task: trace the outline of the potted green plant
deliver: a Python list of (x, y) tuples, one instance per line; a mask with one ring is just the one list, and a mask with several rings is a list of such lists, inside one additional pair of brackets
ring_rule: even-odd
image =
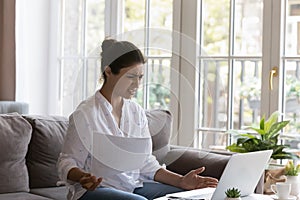
[(282, 121), (278, 122), (278, 118), (279, 112), (273, 112), (269, 118), (265, 121), (264, 116), (260, 121), (259, 127), (253, 126), (247, 127), (256, 132), (252, 133), (239, 133), (233, 130), (227, 132), (234, 135), (237, 137), (237, 142), (225, 147), (229, 150), (233, 152), (237, 152), (241, 153), (258, 151), (263, 150), (273, 150), (271, 158), (276, 159), (290, 159), (297, 158), (296, 155), (284, 150), (289, 147), (289, 145), (283, 144), (279, 144), (280, 130), (286, 126), (290, 121)]
[(295, 165), (293, 161), (290, 160), (285, 166), (285, 170), (284, 173), (286, 176), (286, 182), (291, 183), (291, 195), (297, 196), (300, 192), (300, 183), (299, 179), (300, 165)]
[(231, 188), (230, 188), (225, 191), (226, 196), (225, 200), (241, 200), (241, 193), (239, 189), (237, 188), (233, 188), (235, 187)]

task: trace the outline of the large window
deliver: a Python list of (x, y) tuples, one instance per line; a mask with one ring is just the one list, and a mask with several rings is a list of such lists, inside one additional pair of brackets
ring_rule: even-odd
[[(117, 39), (128, 40), (134, 43), (143, 50), (148, 60), (145, 74), (144, 83), (134, 99), (146, 109), (160, 108), (171, 109), (174, 119), (175, 143), (185, 145), (192, 145), (202, 148), (223, 148), (233, 139), (224, 133), (231, 128), (240, 130), (252, 124), (257, 123), (262, 116), (267, 116), (275, 110), (282, 112), (282, 119), (292, 120), (284, 132), (296, 138), (300, 128), (299, 116), (300, 112), (299, 100), (300, 94), (299, 46), (300, 30), (299, 26), (300, 16), (300, 0), (222, 0), (218, 1), (208, 0), (177, 0), (145, 0), (141, 1), (127, 0), (61, 0), (62, 9), (61, 34), (61, 53), (59, 57), (60, 87), (60, 114), (67, 115), (71, 113), (81, 100), (92, 94), (99, 86), (100, 65), (99, 58), (101, 41), (107, 36), (111, 36)], [(296, 148), (298, 144), (294, 139), (290, 141)]]
[(137, 94), (136, 99), (138, 103), (142, 105), (147, 109), (161, 108), (165, 109), (169, 109), (170, 97), (170, 75), (172, 48), (172, 26), (173, 0), (147, 0), (141, 1), (125, 0), (123, 8), (125, 13), (123, 19), (123, 28), (119, 38), (125, 39), (134, 43), (144, 50), (144, 53), (147, 58), (146, 70), (143, 87), (141, 87)]
[(60, 107), (60, 114), (69, 115), (82, 100), (96, 91), (100, 73), (100, 68), (99, 55), (101, 51), (100, 47), (100, 43), (104, 38), (104, 22), (105, 0), (61, 0), (61, 48), (59, 60), (59, 66), (60, 86), (59, 84), (60, 102), (56, 105)]
[(259, 108), (261, 74), (262, 64), (262, 40), (263, 18), (263, 1), (259, 0), (255, 1), (241, 0), (232, 1), (228, 0), (223, 0), (217, 4), (210, 0), (203, 0), (201, 4), (200, 25), (200, 47), (199, 64), (200, 70), (199, 86), (200, 90), (199, 101), (199, 122), (198, 126), (199, 140), (199, 144), (203, 147), (208, 148), (214, 146), (223, 146), (227, 144), (228, 139), (224, 132), (229, 129), (240, 129), (254, 122), (257, 122), (260, 116)]
[[(93, 94), (100, 85), (99, 81), (100, 75), (100, 62), (101, 43), (106, 36), (109, 36), (121, 40), (127, 40), (132, 42), (142, 49), (148, 61), (146, 65), (146, 74), (143, 85), (138, 92), (135, 98), (137, 102), (146, 108), (163, 108), (168, 109), (170, 101), (170, 72), (172, 37), (172, 0), (131, 1), (133, 0), (116, 1), (94, 0), (62, 0), (61, 54), (59, 58), (60, 84), (60, 100), (61, 114), (66, 115), (70, 114), (80, 102), (87, 97)], [(119, 27), (113, 28), (110, 24), (114, 24)]]
[(278, 109), (282, 114), (282, 119), (287, 119), (291, 122), (282, 134), (295, 138), (286, 142), (293, 144), (297, 149), (298, 142), (295, 141), (299, 127), (299, 122), (298, 118), (300, 109), (299, 98), (300, 84), (299, 77), (299, 47), (298, 43), (299, 37), (299, 11), (300, 1), (260, 0), (223, 0), (219, 5), (209, 0), (203, 0), (199, 6), (202, 11), (200, 15), (200, 38), (201, 48), (199, 57), (200, 77), (199, 86), (200, 90), (199, 101), (200, 105), (198, 131), (199, 146), (206, 148), (224, 148), (230, 141), (230, 136), (223, 133), (230, 129), (240, 130), (259, 121), (260, 117), (267, 116), (272, 112)]

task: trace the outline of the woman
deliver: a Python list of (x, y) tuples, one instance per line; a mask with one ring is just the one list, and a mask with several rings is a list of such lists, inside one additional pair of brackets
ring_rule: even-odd
[(204, 171), (204, 167), (193, 170), (184, 176), (169, 171), (160, 165), (151, 153), (147, 154), (147, 158), (143, 165), (137, 169), (111, 175), (103, 174), (104, 178), (95, 176), (92, 161), (94, 158), (92, 140), (94, 132), (99, 133), (130, 138), (150, 138), (147, 120), (143, 109), (138, 105), (129, 99), (135, 95), (144, 73), (143, 71), (145, 60), (141, 52), (136, 46), (129, 42), (125, 41), (118, 41), (111, 39), (105, 39), (102, 44), (101, 65), (104, 81), (103, 85), (99, 91), (89, 98), (81, 103), (70, 117), (70, 122), (63, 149), (58, 161), (58, 169), (60, 178), (69, 183), (69, 191), (68, 198), (73, 200), (78, 199), (83, 200), (87, 199), (108, 200), (112, 199), (135, 200), (153, 199), (167, 194), (185, 190), (208, 187), (216, 187), (218, 180), (213, 178), (199, 176), (198, 174)]

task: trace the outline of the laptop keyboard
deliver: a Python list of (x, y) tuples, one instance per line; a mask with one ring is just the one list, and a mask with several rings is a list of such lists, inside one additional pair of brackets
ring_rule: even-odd
[(214, 191), (215, 191), (215, 188), (202, 188), (204, 189), (199, 189), (188, 191), (176, 193), (171, 194), (167, 195), (167, 198), (171, 200), (175, 199), (180, 200), (210, 200), (212, 196)]

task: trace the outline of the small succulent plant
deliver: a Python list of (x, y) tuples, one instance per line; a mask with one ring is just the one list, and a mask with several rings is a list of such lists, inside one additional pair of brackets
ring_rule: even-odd
[(300, 171), (300, 167), (299, 163), (298, 165), (295, 165), (293, 161), (290, 160), (290, 162), (289, 160), (285, 167), (285, 175), (292, 176), (298, 176), (298, 175)]
[(236, 188), (232, 187), (234, 188), (230, 188), (225, 191), (226, 196), (229, 198), (239, 198), (241, 195), (240, 190)]

